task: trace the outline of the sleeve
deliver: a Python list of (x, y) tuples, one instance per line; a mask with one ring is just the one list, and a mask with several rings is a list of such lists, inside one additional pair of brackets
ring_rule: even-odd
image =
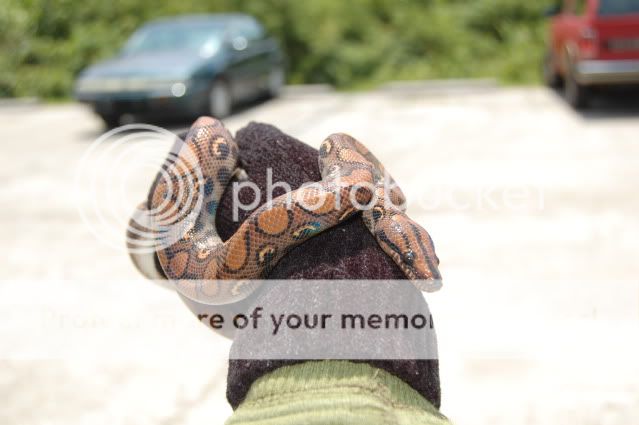
[(434, 406), (406, 383), (385, 371), (363, 363), (354, 363), (347, 361), (327, 360), (325, 361), (311, 361), (281, 368), (263, 376), (253, 383), (246, 397), (226, 424), (235, 425), (261, 424), (265, 425), (314, 424), (320, 425), (327, 424), (410, 425), (414, 424), (437, 425), (450, 423)]

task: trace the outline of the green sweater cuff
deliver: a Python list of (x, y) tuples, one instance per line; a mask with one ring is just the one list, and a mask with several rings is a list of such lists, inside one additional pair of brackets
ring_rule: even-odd
[(244, 401), (225, 424), (232, 425), (262, 424), (267, 425), (310, 424), (365, 424), (376, 425), (449, 424), (448, 420), (430, 403), (407, 384), (389, 373), (362, 363), (353, 363), (346, 361), (314, 361), (281, 368), (260, 378), (253, 384)]

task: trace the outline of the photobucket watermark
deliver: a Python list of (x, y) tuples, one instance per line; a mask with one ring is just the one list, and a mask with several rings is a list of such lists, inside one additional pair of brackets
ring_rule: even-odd
[[(434, 211), (443, 210), (460, 212), (481, 211), (542, 211), (545, 207), (545, 195), (542, 188), (532, 185), (486, 185), (464, 188), (441, 185), (424, 184), (409, 201), (405, 198), (390, 175), (386, 172), (382, 184), (376, 184), (370, 181), (357, 182), (348, 188), (347, 201), (355, 210), (364, 211), (372, 209), (382, 201), (385, 207), (392, 206), (403, 211), (410, 207), (425, 211)], [(325, 186), (339, 187), (344, 180), (338, 173), (328, 182), (308, 182), (299, 187), (305, 191), (294, 191), (289, 183), (281, 181), (273, 181), (273, 171), (270, 167), (266, 173), (266, 182), (264, 191), (255, 183), (250, 181), (232, 182), (232, 216), (234, 221), (240, 221), (240, 211), (252, 211), (263, 203), (272, 205), (275, 200), (282, 201), (289, 209), (294, 202), (309, 211), (315, 211), (326, 206), (327, 198), (334, 194), (332, 201), (335, 210), (342, 209), (343, 191), (329, 191)], [(362, 191), (370, 195), (364, 203), (360, 200)]]
[[(342, 210), (346, 207), (359, 211), (368, 211), (383, 201), (383, 205), (401, 209), (405, 209), (405, 200), (403, 195), (392, 196), (399, 190), (391, 176), (387, 173), (376, 183), (372, 181), (352, 181), (349, 176), (342, 176), (339, 168), (331, 172), (329, 178), (316, 182), (308, 182), (304, 183), (294, 190), (289, 182), (273, 180), (273, 169), (269, 167), (266, 171), (266, 186), (264, 191), (255, 183), (251, 181), (238, 181), (232, 182), (232, 221), (240, 221), (239, 211), (252, 211), (263, 203), (271, 206), (275, 202), (279, 202), (290, 210), (295, 204), (309, 212), (327, 212), (331, 210)], [(243, 202), (241, 194), (242, 190), (251, 194), (247, 197), (251, 201)]]
[[(201, 159), (170, 131), (150, 125), (136, 124), (114, 129), (100, 136), (87, 150), (77, 167), (75, 199), (81, 217), (95, 236), (116, 249), (139, 253), (151, 253), (168, 247), (180, 240), (196, 221), (214, 223), (220, 200), (224, 190), (206, 194), (207, 187), (218, 185), (217, 176), (204, 175)], [(251, 212), (262, 205), (285, 207), (289, 212), (301, 209), (317, 216), (333, 214), (342, 219), (355, 213), (373, 210), (373, 218), (390, 210), (409, 210), (410, 214), (436, 211), (465, 213), (509, 211), (513, 212), (542, 211), (545, 206), (544, 191), (538, 186), (506, 184), (459, 185), (426, 181), (404, 187), (409, 196), (405, 196), (392, 177), (384, 170), (362, 163), (355, 165), (337, 162), (323, 165), (323, 180), (297, 186), (277, 178), (273, 168), (266, 169), (266, 182), (251, 181), (244, 173), (234, 173), (237, 177), (228, 182), (231, 198), (231, 217), (237, 222)], [(146, 208), (153, 176), (163, 185), (154, 208)]]
[(544, 210), (546, 204), (544, 191), (541, 187), (526, 184), (510, 185), (487, 184), (478, 186), (462, 187), (457, 187), (442, 185), (430, 185), (423, 187), (410, 199), (409, 206), (425, 211), (481, 212), (497, 212), (501, 211), (518, 212), (530, 211), (537, 212)]
[[(167, 247), (177, 242), (185, 234), (182, 223), (195, 220), (202, 207), (204, 199), (202, 188), (204, 179), (197, 156), (188, 150), (183, 150), (174, 133), (162, 128), (146, 124), (131, 124), (113, 129), (103, 134), (91, 144), (77, 165), (75, 179), (75, 200), (80, 216), (88, 228), (98, 239), (116, 249), (139, 253), (153, 252), (157, 249)], [(161, 181), (166, 182), (163, 199), (154, 209), (135, 209), (145, 200), (151, 181), (149, 177), (154, 175)]]

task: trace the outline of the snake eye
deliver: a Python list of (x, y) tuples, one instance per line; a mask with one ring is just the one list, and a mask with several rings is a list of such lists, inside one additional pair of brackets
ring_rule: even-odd
[(413, 251), (411, 250), (407, 251), (402, 255), (402, 257), (404, 262), (409, 265), (412, 265), (415, 260), (415, 255)]

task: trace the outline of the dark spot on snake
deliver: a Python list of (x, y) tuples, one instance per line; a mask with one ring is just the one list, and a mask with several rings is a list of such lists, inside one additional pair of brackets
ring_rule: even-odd
[(211, 179), (207, 179), (207, 180), (204, 186), (204, 192), (205, 196), (207, 196), (211, 195), (212, 192), (213, 194), (214, 186), (214, 181)]
[(257, 252), (257, 260), (259, 264), (263, 265), (268, 264), (275, 258), (277, 251), (278, 250), (274, 247), (269, 245), (264, 247)]
[(318, 222), (312, 222), (303, 225), (296, 229), (291, 235), (296, 239), (303, 239), (312, 235), (319, 232), (321, 228), (321, 224)]
[(389, 239), (385, 232), (380, 230), (377, 234), (377, 239), (385, 244), (399, 256), (401, 257), (402, 255), (400, 248), (394, 243)]
[(322, 158), (326, 157), (329, 153), (331, 149), (331, 142), (327, 140), (320, 146), (319, 155)]
[(192, 146), (194, 146), (196, 150), (196, 154), (198, 159), (203, 158), (203, 155), (200, 141), (196, 139), (192, 139), (194, 140), (192, 144)]
[(412, 265), (415, 259), (415, 253), (411, 250), (407, 250), (403, 255), (403, 259), (406, 264), (411, 265)]
[(195, 223), (193, 227), (193, 231), (197, 233), (198, 232), (202, 231), (204, 229), (205, 225), (204, 221), (200, 218), (198, 218)]
[(380, 219), (381, 219), (384, 213), (381, 207), (375, 207), (372, 211), (372, 216), (375, 222), (376, 222)]
[[(429, 248), (426, 246), (425, 242), (421, 236), (422, 232), (415, 224), (411, 223), (410, 226), (413, 233), (421, 250), (428, 267), (431, 272), (434, 279), (441, 279), (441, 275), (437, 266), (438, 266), (440, 262), (434, 251), (434, 246), (431, 236), (426, 232), (428, 239)], [(432, 252), (432, 258), (430, 253)]]
[(206, 208), (208, 213), (212, 215), (214, 215), (216, 212), (218, 205), (219, 204), (215, 201), (211, 201), (207, 203)]
[(211, 146), (213, 155), (222, 159), (226, 159), (229, 155), (230, 151), (230, 148), (227, 142), (223, 141), (225, 142), (219, 142), (215, 143)]
[(218, 171), (217, 176), (218, 181), (223, 185), (227, 183), (230, 180), (231, 174), (230, 170), (225, 167), (221, 167)]
[(203, 260), (207, 259), (211, 252), (211, 249), (199, 249), (197, 253), (197, 257), (199, 260)]
[(360, 186), (359, 188), (358, 186), (355, 196), (355, 198), (359, 203), (365, 205), (363, 206), (368, 206), (369, 203), (373, 201), (372, 194), (371, 190), (367, 187), (364, 187)]

